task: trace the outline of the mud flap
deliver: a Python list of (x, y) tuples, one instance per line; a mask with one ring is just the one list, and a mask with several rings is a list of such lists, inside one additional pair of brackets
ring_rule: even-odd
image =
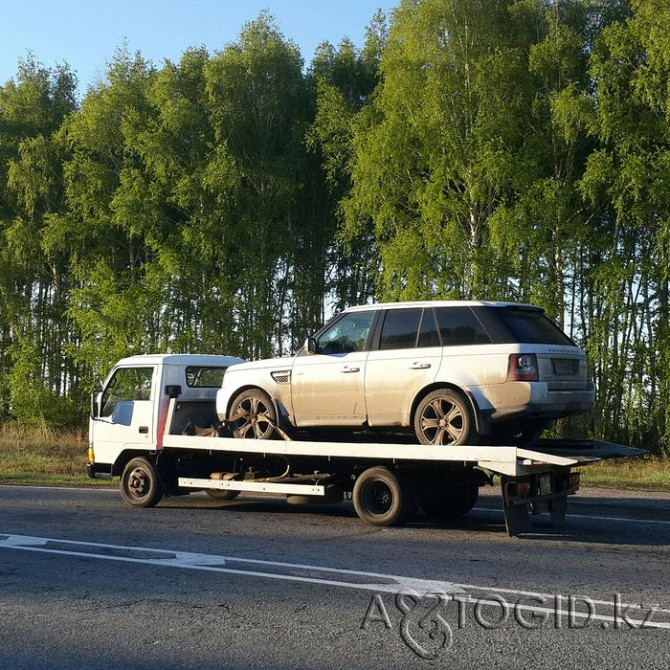
[(567, 495), (563, 495), (555, 498), (549, 502), (548, 506), (552, 523), (555, 530), (561, 530), (564, 525), (567, 506)]
[(523, 502), (514, 496), (516, 483), (511, 481), (507, 477), (503, 477), (501, 482), (502, 486), (503, 510), (507, 532), (509, 536), (517, 536), (522, 533), (531, 531), (531, 524), (529, 514), (529, 503)]

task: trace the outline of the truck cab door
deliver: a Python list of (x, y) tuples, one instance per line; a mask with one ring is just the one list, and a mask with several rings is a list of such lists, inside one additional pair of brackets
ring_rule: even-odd
[(91, 437), (97, 462), (113, 463), (120, 452), (128, 448), (153, 449), (156, 445), (156, 438), (154, 410), (157, 389), (155, 369), (151, 366), (118, 367), (106, 383), (101, 394), (99, 415), (91, 420)]

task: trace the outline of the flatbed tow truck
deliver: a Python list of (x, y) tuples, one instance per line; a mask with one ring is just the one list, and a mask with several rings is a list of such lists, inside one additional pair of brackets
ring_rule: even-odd
[[(335, 503), (349, 497), (360, 519), (377, 526), (398, 525), (408, 520), (421, 508), (437, 522), (464, 515), (476, 504), (479, 488), (500, 477), (503, 510), (507, 532), (511, 537), (531, 530), (530, 513), (548, 512), (555, 529), (564, 525), (568, 497), (578, 491), (580, 475), (575, 469), (610, 458), (640, 456), (646, 452), (640, 449), (596, 440), (539, 440), (529, 448), (510, 446), (436, 446), (405, 443), (400, 436), (388, 436), (389, 441), (373, 441), (369, 433), (350, 434), (345, 442), (290, 438), (280, 426), (275, 427), (284, 439), (266, 440), (233, 438), (215, 414), (216, 385), (207, 381), (216, 372), (240, 360), (227, 357), (188, 355), (133, 356), (118, 362), (100, 391), (92, 399), (87, 471), (90, 477), (120, 477), (121, 496), (131, 506), (152, 507), (165, 496), (185, 495), (195, 491), (205, 491), (215, 498), (231, 500), (241, 492), (285, 495), (288, 503)], [(128, 391), (128, 379), (135, 380)]]

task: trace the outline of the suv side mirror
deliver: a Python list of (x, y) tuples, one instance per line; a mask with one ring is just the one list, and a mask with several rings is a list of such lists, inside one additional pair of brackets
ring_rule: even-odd
[(317, 353), (317, 345), (315, 337), (308, 337), (305, 341), (304, 347), (306, 351), (307, 351), (311, 354)]

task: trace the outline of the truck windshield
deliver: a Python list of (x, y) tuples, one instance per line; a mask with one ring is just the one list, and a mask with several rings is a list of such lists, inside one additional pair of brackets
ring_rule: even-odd
[(125, 402), (146, 401), (151, 399), (152, 382), (154, 371), (152, 367), (138, 367), (134, 368), (118, 368), (103, 391), (101, 417), (108, 417), (112, 415), (119, 404)]

